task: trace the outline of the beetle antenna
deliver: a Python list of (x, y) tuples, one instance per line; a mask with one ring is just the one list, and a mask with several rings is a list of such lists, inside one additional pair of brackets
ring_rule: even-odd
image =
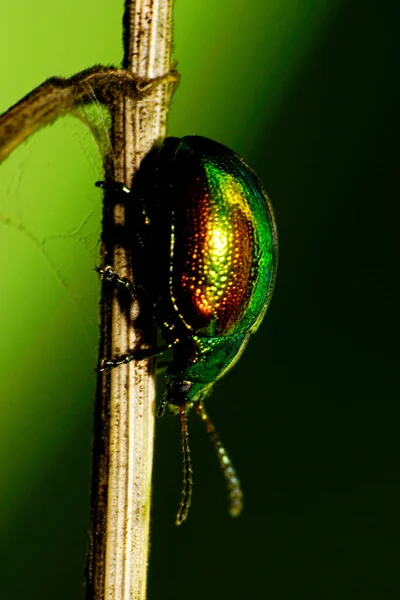
[(181, 426), (182, 436), (183, 467), (184, 479), (184, 484), (180, 506), (176, 519), (176, 524), (179, 525), (186, 520), (191, 502), (192, 488), (192, 471), (188, 432), (186, 412), (186, 403), (182, 403), (180, 407)]
[(243, 495), (239, 479), (237, 477), (236, 472), (215, 428), (208, 416), (201, 401), (196, 406), (197, 413), (205, 424), (212, 441), (216, 450), (220, 465), (225, 477), (228, 489), (229, 501), (229, 513), (232, 517), (236, 517), (241, 513), (243, 506)]

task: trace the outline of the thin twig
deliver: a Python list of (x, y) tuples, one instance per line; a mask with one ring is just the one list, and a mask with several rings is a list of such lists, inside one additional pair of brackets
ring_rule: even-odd
[[(88, 600), (144, 600), (146, 596), (152, 463), (153, 451), (155, 390), (152, 368), (147, 360), (120, 366), (109, 373), (99, 375), (96, 403), (91, 541), (88, 568)], [(113, 111), (112, 156), (105, 166), (106, 176), (131, 186), (132, 178), (142, 159), (157, 139), (165, 135), (168, 108), (171, 91), (170, 82), (159, 83), (158, 78), (167, 75), (170, 69), (172, 0), (127, 0), (124, 21), (124, 67), (141, 80), (157, 80), (150, 92), (138, 99), (127, 97), (121, 99)], [(139, 306), (133, 306), (130, 314), (122, 307), (116, 295), (110, 299), (110, 291), (104, 286), (101, 303), (101, 333), (100, 352), (101, 358), (124, 354), (133, 348), (151, 341), (152, 323)], [(132, 258), (126, 245), (118, 243), (113, 232), (125, 228), (125, 207), (122, 203), (110, 208), (105, 197), (103, 223), (102, 266), (110, 264), (120, 276), (132, 279)], [(132, 326), (132, 317), (140, 314), (140, 328)]]

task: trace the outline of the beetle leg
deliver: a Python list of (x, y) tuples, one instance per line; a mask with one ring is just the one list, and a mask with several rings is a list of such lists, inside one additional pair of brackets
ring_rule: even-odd
[(134, 360), (138, 361), (156, 357), (162, 354), (172, 346), (169, 344), (153, 348), (145, 348), (136, 350), (130, 353), (125, 354), (115, 359), (103, 359), (100, 366), (95, 370), (98, 372), (110, 371), (120, 365), (128, 363)]
[(131, 296), (134, 301), (137, 297), (138, 293), (138, 288), (133, 282), (126, 278), (119, 277), (117, 273), (113, 270), (111, 266), (107, 266), (103, 269), (96, 267), (95, 269), (100, 275), (101, 280), (108, 282), (112, 284), (121, 289), (127, 290)]
[(95, 182), (95, 186), (107, 191), (118, 193), (123, 193), (130, 194), (131, 192), (130, 188), (127, 187), (124, 183), (111, 180), (107, 180), (109, 181), (97, 181)]

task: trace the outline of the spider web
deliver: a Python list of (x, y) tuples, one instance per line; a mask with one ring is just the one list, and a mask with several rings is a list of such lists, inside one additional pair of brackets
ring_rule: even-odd
[[(98, 340), (98, 304), (100, 296), (100, 283), (95, 268), (99, 264), (102, 193), (93, 183), (102, 178), (102, 161), (113, 159), (110, 141), (110, 119), (107, 110), (101, 106), (92, 90), (88, 88), (89, 101), (73, 115), (60, 118), (51, 126), (41, 130), (18, 148), (1, 167), (0, 190), (0, 248), (2, 259), (2, 283), (0, 297), (1, 364), (9, 376), (3, 379), (3, 398), (15, 399), (25, 413), (15, 429), (22, 429), (32, 421), (27, 417), (33, 403), (24, 404), (27, 397), (36, 395), (44, 406), (44, 398), (56, 396), (63, 404), (63, 410), (74, 407), (85, 388), (91, 391), (84, 394), (84, 403), (93, 401), (94, 369), (97, 362)], [(2, 406), (3, 416), (14, 420), (18, 413), (8, 404)], [(7, 431), (3, 431), (0, 437), (6, 444)], [(38, 370), (44, 373), (35, 384)], [(67, 375), (68, 385), (60, 384)]]
[(85, 443), (89, 454), (95, 378), (93, 369), (96, 365), (98, 348), (98, 304), (100, 296), (100, 283), (94, 268), (99, 262), (102, 192), (93, 185), (95, 181), (102, 178), (102, 160), (95, 140), (87, 127), (73, 116), (60, 118), (55, 124), (40, 131), (15, 151), (0, 167), (0, 241), (1, 263), (0, 306), (0, 350), (2, 377), (0, 400), (2, 416), (0, 427), (1, 482), (4, 492), (0, 497), (0, 533), (8, 530), (14, 514), (16, 498), (21, 506), (28, 501), (30, 488), (46, 475), (39, 472), (37, 465), (51, 464), (55, 465), (73, 452), (72, 443), (81, 448), (80, 460), (85, 458)]
[[(41, 296), (41, 290), (48, 285), (53, 293), (62, 292), (82, 327), (82, 333), (91, 339), (97, 320), (97, 311), (92, 311), (92, 305), (97, 303), (99, 286), (94, 268), (99, 262), (100, 221), (101, 217), (101, 193), (94, 185), (94, 181), (102, 178), (101, 157), (89, 129), (73, 117), (65, 117), (35, 135), (13, 153), (1, 167), (0, 190), (0, 246), (3, 259), (3, 291), (9, 281), (15, 295), (25, 295), (32, 286), (35, 297)], [(3, 305), (3, 315), (8, 312)]]

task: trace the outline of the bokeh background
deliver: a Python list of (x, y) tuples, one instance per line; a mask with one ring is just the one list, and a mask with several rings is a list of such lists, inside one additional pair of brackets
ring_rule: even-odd
[[(245, 494), (245, 513), (235, 522), (227, 516), (224, 484), (211, 446), (194, 414), (190, 422), (195, 480), (193, 501), (188, 523), (177, 529), (173, 521), (181, 493), (180, 421), (171, 417), (157, 422), (148, 600), (172, 600), (272, 598), (276, 600), (394, 599), (400, 596), (399, 351), (399, 158), (398, 3), (369, 0), (176, 0), (174, 56), (179, 60), (182, 81), (173, 103), (169, 132), (174, 135), (198, 133), (221, 141), (245, 157), (262, 178), (275, 206), (281, 241), (281, 259), (276, 291), (267, 317), (237, 366), (218, 385), (207, 406), (241, 476)], [(0, 310), (0, 596), (6, 600), (83, 600), (89, 507), (92, 421), (94, 394), (99, 286), (93, 267), (97, 262), (101, 197), (92, 184), (100, 175), (100, 162), (84, 127), (66, 118), (25, 144), (0, 167), (0, 237), (1, 259)], [(2, 6), (0, 45), (1, 72), (0, 113), (52, 74), (67, 76), (94, 64), (120, 63), (122, 0), (73, 0), (63, 2), (22, 0)]]

